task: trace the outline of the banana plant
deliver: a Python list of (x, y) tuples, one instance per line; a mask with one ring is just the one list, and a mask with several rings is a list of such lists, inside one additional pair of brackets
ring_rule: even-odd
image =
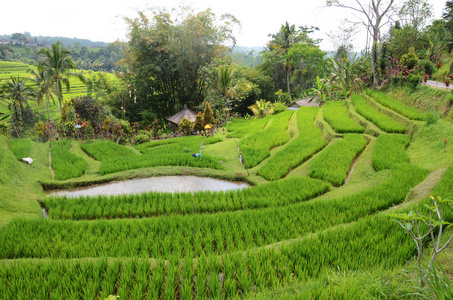
[(325, 102), (330, 99), (331, 93), (331, 87), (329, 83), (325, 79), (321, 79), (318, 75), (316, 78), (316, 87), (314, 88), (310, 88), (303, 91), (301, 92), (308, 95), (312, 97), (309, 102), (313, 101), (314, 99), (318, 99), (315, 101), (319, 102), (323, 101)]

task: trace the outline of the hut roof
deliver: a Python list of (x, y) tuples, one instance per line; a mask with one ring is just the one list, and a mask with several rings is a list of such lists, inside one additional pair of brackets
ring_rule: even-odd
[(321, 99), (319, 97), (315, 97), (311, 102), (312, 97), (308, 97), (306, 98), (305, 98), (294, 101), (288, 105), (288, 109), (297, 109), (301, 107), (321, 107), (324, 103), (323, 101), (319, 102), (317, 102)]
[(165, 118), (169, 121), (178, 125), (181, 121), (185, 118), (191, 121), (191, 122), (195, 122), (196, 116), (196, 114), (192, 111), (190, 109), (189, 110), (185, 104), (184, 107), (180, 112), (179, 112), (172, 116)]

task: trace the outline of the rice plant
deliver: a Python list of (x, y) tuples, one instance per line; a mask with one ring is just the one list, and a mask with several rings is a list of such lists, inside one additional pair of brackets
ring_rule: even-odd
[(348, 114), (348, 110), (345, 102), (341, 101), (327, 101), (322, 108), (323, 117), (331, 126), (336, 132), (341, 133), (364, 133), (364, 127), (356, 123)]
[(311, 177), (325, 180), (336, 186), (342, 185), (345, 181), (354, 159), (366, 146), (367, 142), (362, 135), (352, 134), (345, 134), (344, 139), (341, 140), (329, 146), (314, 159), (310, 168), (309, 175)]
[(278, 152), (274, 155), (258, 170), (258, 174), (268, 180), (277, 180), (285, 176), (291, 169), (295, 168), (311, 157), (315, 153), (320, 150), (325, 146), (326, 142), (322, 137), (321, 131), (315, 126), (313, 122), (319, 108), (309, 107), (301, 107), (297, 112), (297, 117), (299, 132), (299, 136), (290, 143), (282, 150)]
[(70, 140), (62, 140), (58, 141), (51, 141), (51, 165), (55, 173), (54, 178), (56, 180), (66, 180), (66, 179), (79, 177), (84, 174), (86, 169), (87, 163), (84, 159), (70, 152), (71, 142)]
[(389, 108), (413, 120), (425, 120), (425, 115), (421, 112), (396, 100), (385, 94), (381, 92), (373, 90), (368, 90), (365, 92), (375, 100), (384, 106)]
[[(204, 155), (202, 160), (193, 158), (191, 154), (199, 152), (200, 147), (202, 140), (204, 145), (208, 145), (223, 140), (219, 137), (204, 138), (200, 136), (194, 136), (175, 139), (175, 141), (169, 140), (145, 143), (136, 147), (142, 154), (137, 154), (131, 149), (125, 146), (119, 145), (110, 141), (99, 141), (91, 143), (86, 143), (82, 145), (82, 149), (89, 155), (102, 162), (99, 172), (102, 175), (133, 169), (168, 165), (177, 166), (182, 166), (201, 167), (217, 169), (223, 169), (223, 165), (219, 163), (220, 159), (212, 157), (208, 155)], [(183, 151), (188, 148), (191, 151)]]
[(409, 163), (409, 159), (406, 153), (405, 154), (405, 150), (409, 145), (410, 141), (410, 137), (405, 135), (389, 134), (382, 134), (376, 139), (376, 144), (373, 151), (372, 158), (372, 162), (374, 167), (377, 171), (385, 169), (391, 169), (392, 165), (399, 163)]
[[(309, 233), (318, 232), (340, 224), (349, 223), (402, 202), (411, 188), (425, 178), (427, 172), (419, 168), (406, 164), (394, 164), (391, 176), (382, 184), (347, 197), (325, 201), (310, 201), (300, 202), (290, 190), (279, 194), (274, 194), (273, 188), (260, 190), (271, 201), (281, 201), (286, 206), (271, 206), (264, 209), (212, 214), (202, 214), (181, 216), (170, 214), (166, 217), (134, 219), (127, 206), (122, 206), (119, 213), (127, 219), (111, 220), (81, 221), (77, 222), (40, 219), (32, 220), (16, 219), (0, 229), (0, 258), (55, 258), (112, 257), (132, 257), (137, 256), (159, 258), (212, 255), (217, 255), (245, 250), (299, 237)], [(160, 213), (177, 201), (168, 197), (168, 203), (157, 209)], [(77, 213), (87, 216), (88, 211), (81, 204)], [(213, 202), (204, 202), (200, 199), (202, 206), (215, 207)], [(234, 201), (228, 202), (221, 204), (227, 207), (234, 207)]]
[(270, 149), (283, 145), (289, 141), (291, 137), (287, 130), (289, 124), (289, 120), (294, 112), (292, 111), (287, 111), (272, 117), (265, 129), (257, 132), (242, 139), (239, 143), (241, 149), (244, 155), (245, 162), (248, 167), (251, 168), (257, 165), (270, 155)]
[[(84, 220), (122, 218), (124, 213), (117, 211), (119, 207), (126, 212), (124, 217), (151, 217), (167, 215), (183, 215), (207, 213), (213, 213), (280, 206), (291, 204), (308, 200), (329, 191), (329, 185), (321, 180), (303, 177), (296, 177), (237, 191), (217, 192), (206, 191), (191, 193), (169, 193), (151, 192), (133, 195), (103, 196), (84, 196), (73, 199), (65, 197), (53, 197), (41, 201), (49, 211), (49, 218), (57, 220)], [(270, 192), (276, 198), (269, 197)]]
[(272, 116), (266, 116), (268, 117), (257, 119), (248, 120), (242, 119), (236, 119), (231, 122), (227, 123), (227, 130), (231, 133), (233, 137), (237, 138), (241, 138), (248, 135), (254, 134), (263, 130), (266, 125), (272, 118)]
[(361, 96), (357, 95), (352, 95), (351, 99), (358, 113), (360, 114), (370, 121), (377, 125), (379, 128), (388, 133), (406, 133), (406, 127), (402, 124), (398, 122), (390, 117), (380, 112), (375, 109)]

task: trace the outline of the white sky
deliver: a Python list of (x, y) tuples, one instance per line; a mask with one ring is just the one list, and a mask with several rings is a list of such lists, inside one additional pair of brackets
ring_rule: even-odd
[[(336, 29), (346, 17), (352, 18), (349, 10), (337, 8), (324, 8), (325, 0), (283, 0), (277, 1), (267, 0), (230, 0), (224, 1), (194, 0), (190, 1), (174, 0), (82, 0), (72, 1), (50, 0), (6, 0), (1, 4), (0, 34), (7, 34), (29, 32), (33, 35), (73, 37), (106, 42), (112, 42), (116, 40), (126, 41), (127, 27), (122, 17), (137, 17), (137, 11), (156, 6), (165, 7), (170, 9), (182, 5), (190, 5), (199, 11), (210, 7), (218, 17), (225, 12), (234, 15), (241, 23), (243, 29), (235, 34), (238, 41), (238, 46), (264, 46), (269, 39), (268, 34), (277, 32), (286, 21), (297, 26), (306, 25), (319, 27), (321, 31), (315, 36), (324, 40), (320, 46), (325, 50), (331, 49), (331, 44), (326, 34)], [(439, 18), (447, 0), (428, 0), (434, 7), (435, 17)], [(356, 51), (364, 48), (366, 35), (365, 31), (361, 31), (354, 40)], [(400, 5), (404, 0), (395, 0)]]

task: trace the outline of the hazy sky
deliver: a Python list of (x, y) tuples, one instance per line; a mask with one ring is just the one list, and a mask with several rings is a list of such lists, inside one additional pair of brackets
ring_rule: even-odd
[[(239, 46), (264, 46), (269, 39), (268, 34), (277, 32), (282, 24), (286, 21), (297, 26), (306, 25), (312, 25), (321, 28), (316, 37), (323, 38), (322, 48), (326, 50), (332, 47), (326, 34), (336, 29), (346, 17), (352, 18), (349, 11), (344, 9), (324, 7), (325, 0), (302, 0), (296, 1), (282, 0), (278, 1), (234, 0), (221, 1), (197, 0), (188, 1), (174, 0), (156, 0), (152, 1), (138, 0), (82, 0), (72, 1), (50, 0), (6, 0), (1, 4), (0, 34), (9, 34), (17, 32), (29, 32), (33, 35), (74, 37), (106, 42), (112, 42), (118, 39), (125, 42), (127, 29), (123, 17), (137, 17), (137, 11), (156, 6), (165, 7), (170, 9), (182, 5), (190, 5), (197, 10), (203, 10), (209, 7), (219, 16), (224, 13), (231, 13), (241, 22), (242, 30), (235, 33)], [(439, 18), (447, 0), (431, 0), (428, 2), (434, 5), (435, 17)], [(363, 31), (358, 34), (354, 40), (356, 51), (365, 47), (365, 35)], [(404, 0), (396, 0), (400, 5)]]

